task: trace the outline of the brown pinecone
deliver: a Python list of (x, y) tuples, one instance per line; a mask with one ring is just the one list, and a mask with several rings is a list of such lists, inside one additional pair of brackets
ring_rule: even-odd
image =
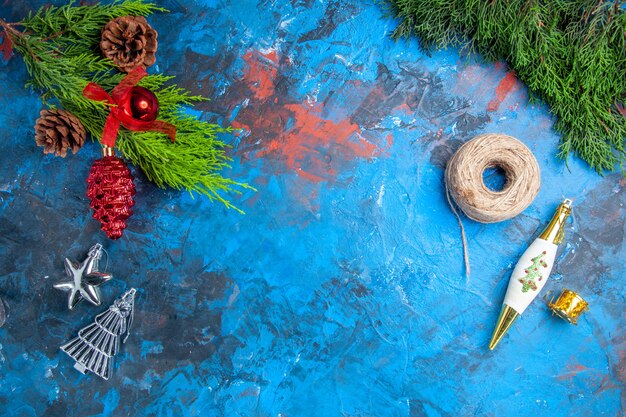
[(58, 156), (65, 157), (69, 147), (74, 154), (83, 146), (86, 136), (85, 128), (77, 117), (68, 111), (56, 109), (49, 110), (45, 109), (40, 112), (40, 116), (37, 120), (35, 126), (35, 138), (37, 145), (44, 147), (44, 154), (54, 153)]
[(101, 38), (100, 47), (105, 57), (110, 59), (123, 71), (128, 73), (139, 66), (147, 68), (156, 62), (155, 54), (158, 45), (157, 38), (158, 34), (148, 23), (144, 17), (140, 16), (124, 16), (118, 17), (108, 22), (103, 29)]

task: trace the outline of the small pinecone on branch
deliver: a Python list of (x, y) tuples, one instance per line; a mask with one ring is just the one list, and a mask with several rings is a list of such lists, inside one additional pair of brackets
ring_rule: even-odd
[(128, 73), (140, 65), (146, 68), (154, 64), (156, 60), (155, 55), (158, 44), (157, 40), (158, 34), (148, 23), (144, 17), (140, 16), (121, 16), (110, 21), (103, 27), (101, 38), (100, 47), (105, 57), (110, 59), (123, 71)]
[(35, 138), (37, 145), (44, 147), (44, 154), (54, 153), (58, 156), (65, 157), (69, 148), (74, 154), (83, 146), (86, 136), (85, 128), (77, 117), (68, 111), (57, 109), (45, 109), (40, 112), (40, 116), (37, 120), (35, 126)]

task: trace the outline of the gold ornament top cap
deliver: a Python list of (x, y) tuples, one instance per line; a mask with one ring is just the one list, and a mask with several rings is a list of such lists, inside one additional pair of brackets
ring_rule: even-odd
[(102, 149), (102, 153), (103, 157), (114, 156), (115, 154), (114, 148), (109, 146), (103, 145)]
[(551, 220), (539, 237), (539, 238), (558, 245), (564, 240), (564, 228), (566, 220), (570, 216), (572, 209), (572, 199), (565, 199), (557, 208), (556, 211)]
[(548, 306), (553, 313), (553, 314), (571, 323), (576, 325), (578, 320), (582, 313), (588, 310), (588, 303), (577, 293), (571, 290), (564, 288), (555, 302), (553, 297)]

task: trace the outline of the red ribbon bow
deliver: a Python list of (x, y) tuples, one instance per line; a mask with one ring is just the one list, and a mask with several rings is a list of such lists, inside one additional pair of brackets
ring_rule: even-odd
[(112, 91), (110, 95), (101, 87), (97, 84), (92, 82), (87, 85), (83, 91), (83, 95), (88, 99), (105, 102), (109, 105), (111, 110), (105, 124), (101, 141), (103, 145), (110, 147), (114, 147), (120, 124), (126, 128), (133, 131), (156, 131), (167, 134), (172, 142), (175, 142), (176, 132), (176, 127), (169, 123), (162, 121), (150, 121), (150, 122), (138, 120), (130, 116), (123, 110), (122, 105), (125, 101), (129, 92), (147, 73), (143, 67), (137, 67), (125, 76), (122, 80)]

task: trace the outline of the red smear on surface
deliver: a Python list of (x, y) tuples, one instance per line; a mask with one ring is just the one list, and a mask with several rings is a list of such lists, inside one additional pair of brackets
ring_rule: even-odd
[(288, 168), (294, 171), (300, 176), (312, 182), (319, 182), (337, 175), (332, 165), (332, 158), (342, 156), (349, 159), (357, 157), (369, 158), (375, 156), (378, 151), (378, 147), (361, 136), (361, 130), (357, 125), (346, 119), (336, 122), (321, 118), (319, 112), (299, 104), (288, 104), (283, 106), (292, 113), (293, 121), (293, 127), (268, 144), (265, 150), (259, 152), (259, 156), (265, 156), (271, 154), (278, 154)]
[(2, 55), (4, 61), (8, 61), (12, 55), (13, 47), (10, 38), (4, 33), (0, 35), (2, 37), (2, 41), (0, 44), (0, 51)]
[(617, 373), (619, 378), (622, 382), (626, 382), (626, 350), (620, 350), (619, 355), (619, 362), (617, 365)]
[[(311, 106), (306, 103), (297, 103), (287, 100), (278, 100), (275, 89), (275, 83), (278, 73), (279, 58), (275, 51), (264, 53), (257, 51), (249, 51), (243, 56), (247, 65), (242, 82), (253, 94), (247, 106), (240, 111), (232, 124), (236, 129), (245, 129), (250, 132), (249, 137), (254, 139), (247, 151), (258, 157), (269, 157), (307, 181), (314, 183), (335, 180), (343, 165), (357, 158), (371, 158), (382, 154), (394, 142), (390, 134), (386, 139), (386, 144), (377, 144), (365, 137), (361, 128), (347, 117), (337, 121), (322, 117), (322, 105)], [(281, 65), (288, 65), (287, 61), (280, 61)]]
[(247, 65), (245, 70), (244, 77), (252, 91), (254, 92), (256, 98), (262, 100), (271, 97), (275, 92), (275, 81), (278, 70), (278, 56), (275, 50), (267, 53), (263, 53), (259, 51), (248, 51), (243, 58)]
[(567, 380), (572, 379), (578, 375), (579, 373), (587, 371), (594, 371), (594, 369), (592, 369), (580, 364), (575, 364), (577, 365), (569, 365), (568, 368), (568, 372), (558, 375), (557, 379), (562, 380)]
[(487, 107), (487, 111), (493, 112), (498, 110), (500, 104), (502, 103), (509, 93), (518, 88), (516, 76), (514, 71), (508, 71), (505, 76), (500, 82), (496, 88), (495, 93), (495, 98), (489, 102)]
[(404, 102), (394, 108), (394, 110), (397, 110), (402, 112), (407, 115), (411, 115), (415, 113), (415, 110), (410, 107), (407, 102)]

